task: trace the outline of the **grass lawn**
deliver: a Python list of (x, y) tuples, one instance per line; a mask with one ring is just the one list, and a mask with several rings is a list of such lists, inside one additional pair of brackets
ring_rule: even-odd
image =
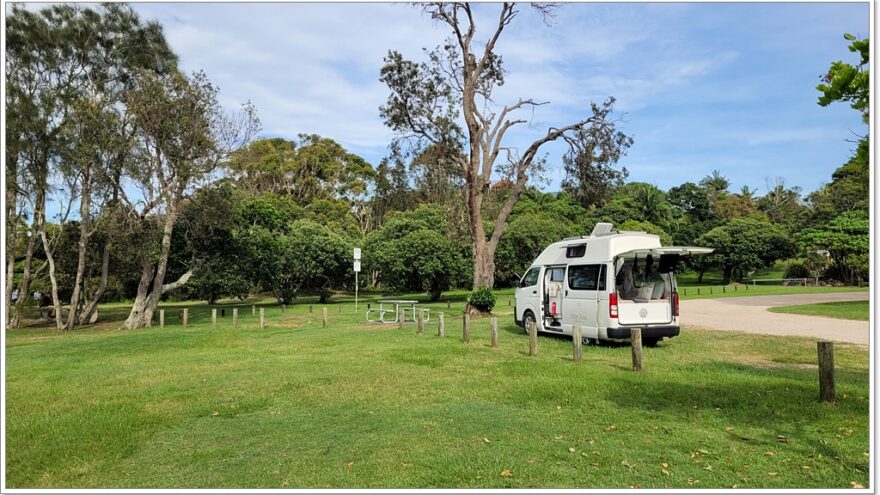
[[(687, 488), (850, 487), (852, 483), (868, 486), (868, 349), (858, 346), (836, 345), (838, 403), (819, 404), (814, 340), (686, 330), (681, 336), (644, 351), (645, 371), (631, 372), (629, 347), (588, 346), (582, 363), (571, 362), (571, 340), (540, 336), (538, 357), (527, 356), (527, 338), (514, 324), (504, 296), (499, 300), (500, 348), (489, 347), (488, 319), (474, 320), (470, 344), (460, 342), (463, 295), (454, 293), (450, 305), (435, 304), (425, 335), (417, 336), (414, 323), (401, 332), (394, 325), (367, 325), (346, 298), (341, 315), (337, 305), (329, 304), (330, 326), (321, 329), (319, 305), (310, 315), (307, 304), (290, 305), (282, 315), (279, 306), (266, 306), (268, 328), (260, 330), (248, 307), (241, 308), (239, 328), (231, 329), (231, 310), (212, 330), (208, 306), (191, 304), (190, 328), (181, 328), (174, 309), (166, 314), (166, 327), (119, 332), (117, 321), (69, 333), (34, 328), (6, 332), (7, 399), (7, 483), (9, 487), (293, 487), (683, 487)], [(436, 337), (435, 311), (446, 311), (447, 337)], [(102, 318), (124, 319), (124, 306), (103, 307)]]
[(867, 321), (869, 318), (869, 301), (846, 301), (842, 302), (820, 303), (815, 304), (783, 306), (770, 308), (771, 312), (822, 316), (834, 318), (857, 320), (863, 320)]

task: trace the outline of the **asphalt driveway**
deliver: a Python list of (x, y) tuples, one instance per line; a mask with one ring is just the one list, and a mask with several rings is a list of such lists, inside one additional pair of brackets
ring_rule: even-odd
[(680, 302), (681, 324), (686, 327), (776, 335), (809, 337), (865, 345), (869, 345), (870, 329), (869, 322), (839, 319), (816, 316), (774, 313), (767, 310), (772, 307), (829, 302), (869, 300), (869, 292), (836, 292), (826, 293), (737, 297), (712, 299), (685, 300)]

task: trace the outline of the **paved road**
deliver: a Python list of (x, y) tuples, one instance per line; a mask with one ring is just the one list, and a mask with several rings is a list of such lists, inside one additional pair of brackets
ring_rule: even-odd
[(829, 293), (736, 297), (690, 300), (681, 301), (681, 323), (685, 326), (716, 330), (737, 331), (762, 334), (803, 336), (864, 345), (869, 345), (869, 323), (865, 321), (847, 320), (815, 316), (775, 313), (768, 311), (770, 307), (840, 301), (869, 300), (869, 292), (836, 292)]

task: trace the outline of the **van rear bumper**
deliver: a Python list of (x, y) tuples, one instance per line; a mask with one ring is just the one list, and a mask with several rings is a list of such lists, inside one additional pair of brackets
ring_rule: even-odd
[[(652, 338), (671, 337), (678, 336), (680, 332), (680, 326), (646, 326), (641, 328), (640, 326), (642, 338)], [(631, 327), (619, 327), (617, 328), (607, 328), (607, 337), (610, 339), (629, 339), (631, 334)]]

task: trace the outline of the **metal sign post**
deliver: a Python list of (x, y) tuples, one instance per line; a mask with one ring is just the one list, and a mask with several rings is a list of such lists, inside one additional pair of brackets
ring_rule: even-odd
[(354, 248), (353, 253), (354, 262), (353, 263), (353, 267), (355, 274), (355, 312), (359, 311), (358, 310), (358, 290), (359, 286), (358, 281), (358, 275), (361, 270), (361, 248)]

